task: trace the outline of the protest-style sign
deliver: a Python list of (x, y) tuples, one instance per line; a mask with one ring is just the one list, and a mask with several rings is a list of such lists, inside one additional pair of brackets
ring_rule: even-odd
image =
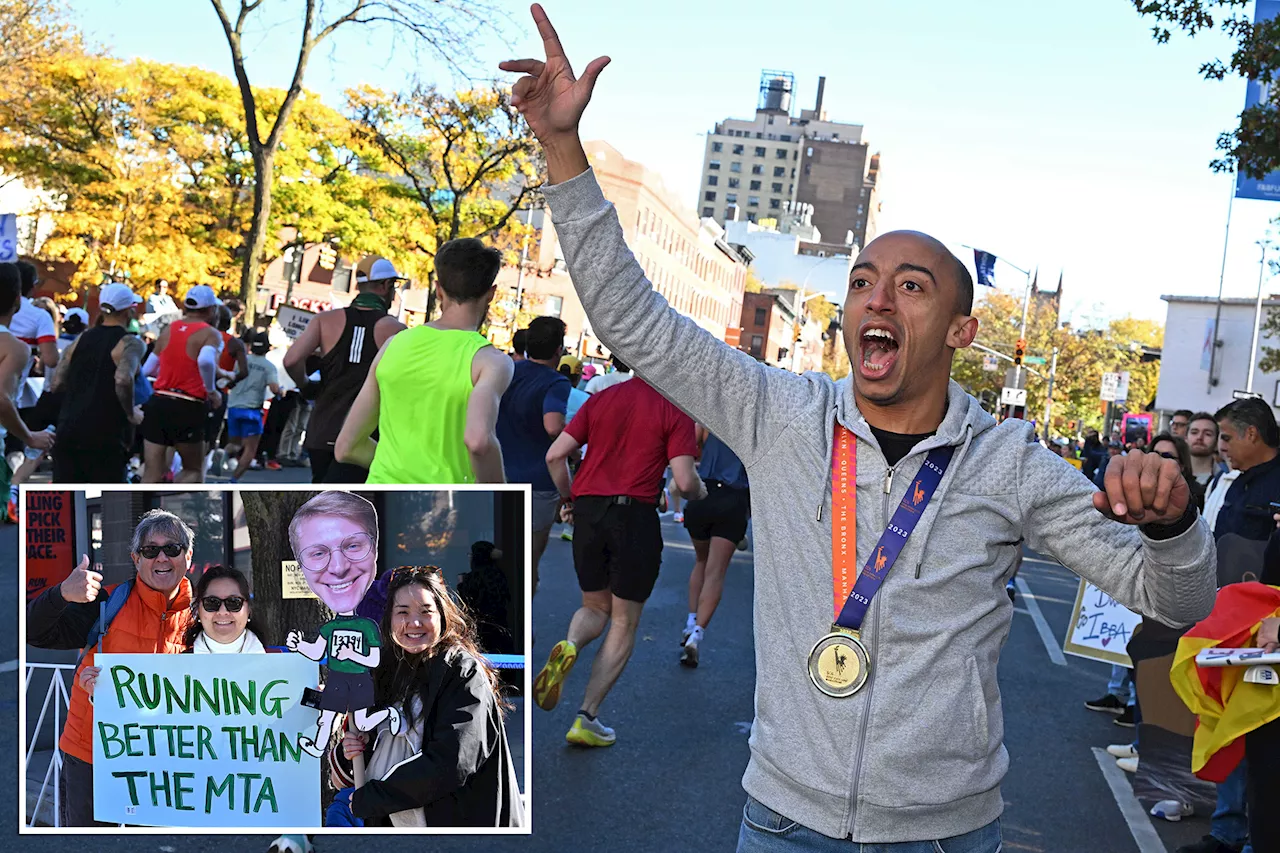
[(281, 561), (281, 581), (282, 599), (309, 599), (318, 600), (319, 596), (310, 588), (300, 565), (297, 561)]
[(1115, 599), (1087, 581), (1081, 580), (1063, 648), (1064, 653), (1133, 668), (1126, 650), (1127, 645), (1142, 617), (1119, 604)]
[(76, 564), (74, 550), (74, 495), (69, 492), (30, 492), (25, 497), (26, 510), (24, 517), (26, 527), (25, 540), (26, 554), (25, 571), (27, 600), (32, 600), (49, 587), (59, 584), (67, 578)]
[(93, 662), (102, 669), (94, 694), (93, 766), (95, 819), (116, 824), (174, 827), (221, 827), (268, 828), (321, 826), (319, 760), (297, 746), (300, 737), (315, 727), (315, 711), (301, 704), (304, 691), (318, 686), (318, 667), (314, 662), (293, 654), (170, 655), (166, 654), (99, 654)]
[(12, 263), (18, 261), (18, 247), (16, 221), (16, 214), (0, 214), (0, 263)]
[(305, 330), (311, 319), (315, 316), (315, 312), (307, 311), (291, 305), (281, 305), (277, 310), (277, 320), (285, 335), (292, 341), (297, 339)]

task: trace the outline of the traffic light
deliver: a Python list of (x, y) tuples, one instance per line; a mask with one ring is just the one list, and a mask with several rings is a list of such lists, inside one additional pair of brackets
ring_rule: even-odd
[(326, 243), (321, 246), (318, 256), (318, 265), (323, 269), (332, 271), (335, 267), (337, 259), (337, 254), (332, 244)]
[(1019, 339), (1016, 343), (1014, 353), (1014, 365), (1021, 366), (1025, 355), (1026, 343), (1025, 339)]

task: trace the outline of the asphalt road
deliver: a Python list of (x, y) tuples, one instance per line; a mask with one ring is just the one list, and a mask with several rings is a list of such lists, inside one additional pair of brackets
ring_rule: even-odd
[[(703, 644), (702, 665), (694, 671), (678, 666), (678, 642), (686, 611), (686, 583), (693, 556), (683, 529), (667, 523), (664, 570), (645, 612), (634, 657), (602, 710), (602, 718), (618, 732), (618, 742), (609, 749), (587, 751), (566, 746), (564, 739), (586, 682), (592, 648), (568, 680), (562, 706), (550, 714), (534, 709), (533, 837), (485, 839), (482, 846), (492, 851), (733, 851), (744, 797), (739, 782), (748, 757), (747, 734), (753, 709), (752, 566), (749, 552), (734, 557), (722, 604)], [(1161, 847), (1139, 848), (1091, 749), (1126, 740), (1132, 731), (1114, 726), (1109, 717), (1087, 711), (1081, 703), (1104, 692), (1109, 666), (1068, 656), (1065, 665), (1053, 664), (1021, 598), (999, 668), (1011, 769), (1005, 781), (1004, 850), (1043, 853), (1148, 853)], [(534, 602), (537, 664), (565, 629), (578, 600), (569, 544), (554, 537), (543, 561), (541, 587)], [(262, 853), (269, 836), (94, 837), (92, 848), (110, 852)], [(1060, 646), (1078, 582), (1059, 566), (1028, 560), (1022, 572)], [(0, 612), (16, 613), (15, 529), (0, 529)], [(16, 674), (0, 674), (0, 749), (16, 755)], [(1166, 852), (1207, 832), (1208, 819), (1200, 816), (1175, 824), (1143, 817), (1156, 831)], [(67, 838), (0, 836), (0, 849), (36, 852), (70, 850)], [(16, 773), (0, 774), (0, 822), (17, 827)], [(366, 851), (368, 839), (332, 836), (318, 838), (319, 853)], [(435, 837), (422, 846), (442, 853), (477, 849), (478, 839)], [(17, 650), (12, 628), (0, 629), (0, 657), (8, 661)]]

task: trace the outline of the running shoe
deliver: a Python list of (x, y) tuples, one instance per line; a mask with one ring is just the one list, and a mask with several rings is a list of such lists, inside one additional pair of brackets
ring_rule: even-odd
[(267, 470), (277, 471), (282, 469), (283, 466), (278, 462), (274, 460), (268, 460), (265, 466)]
[(1130, 728), (1135, 727), (1136, 723), (1134, 706), (1127, 706), (1116, 718), (1113, 722), (1119, 726)]
[(1139, 758), (1136, 757), (1132, 758), (1126, 758), (1118, 759), (1116, 763), (1118, 767), (1128, 773), (1133, 774), (1137, 772), (1139, 762)]
[(745, 536), (743, 539), (738, 542), (736, 546), (736, 550), (740, 552), (745, 552), (748, 548), (748, 540)]
[(535, 679), (533, 691), (536, 704), (544, 710), (550, 711), (556, 707), (560, 698), (563, 681), (572, 670), (577, 658), (576, 646), (565, 639), (554, 646), (546, 663)]
[(571, 744), (587, 747), (604, 747), (611, 746), (616, 740), (616, 732), (611, 728), (603, 725), (598, 718), (594, 720), (588, 720), (581, 712), (576, 718), (571, 728), (566, 735), (566, 741)]
[(681, 653), (680, 660), (681, 665), (691, 668), (697, 668), (699, 659), (699, 652), (698, 639), (694, 636), (690, 636), (683, 646)]
[(1191, 817), (1194, 813), (1194, 808), (1189, 804), (1174, 800), (1162, 800), (1154, 805), (1150, 811), (1150, 815), (1172, 822), (1178, 822), (1184, 817)]
[(1119, 716), (1125, 709), (1125, 703), (1117, 697), (1111, 694), (1107, 694), (1103, 698), (1085, 702), (1085, 707), (1090, 710), (1111, 714)]
[(681, 511), (675, 511), (673, 517), (673, 521), (678, 524), (682, 524), (684, 521), (684, 513)]
[(1106, 749), (1108, 754), (1118, 759), (1125, 758), (1134, 758), (1138, 757), (1138, 752), (1130, 742), (1123, 744), (1117, 744), (1109, 745)]

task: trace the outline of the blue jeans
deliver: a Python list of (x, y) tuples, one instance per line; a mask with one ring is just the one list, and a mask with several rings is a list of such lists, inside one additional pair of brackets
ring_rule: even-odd
[(1136, 683), (1133, 678), (1133, 670), (1122, 666), (1113, 664), (1108, 688), (1108, 692), (1130, 706), (1136, 704)]
[(984, 827), (963, 835), (941, 840), (892, 843), (857, 843), (842, 839), (834, 839), (809, 829), (775, 812), (753, 798), (748, 797), (738, 840), (737, 853), (843, 853), (999, 853), (1002, 841), (1000, 823), (998, 819)]
[(1248, 825), (1246, 807), (1247, 764), (1243, 759), (1225, 781), (1217, 785), (1217, 805), (1211, 820), (1210, 835), (1228, 846), (1241, 847), (1248, 839)]

